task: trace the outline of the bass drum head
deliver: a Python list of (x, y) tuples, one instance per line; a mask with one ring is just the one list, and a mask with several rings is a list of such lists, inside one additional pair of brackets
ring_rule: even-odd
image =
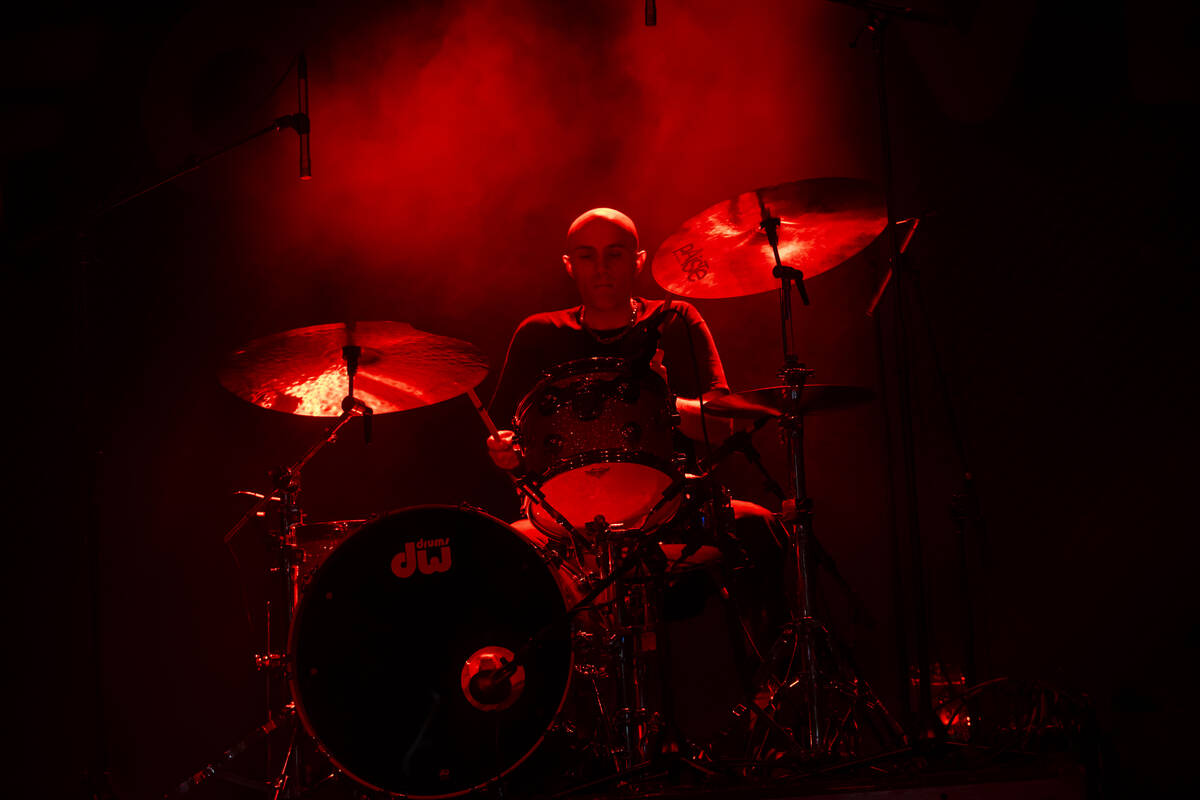
[(502, 702), (483, 702), (469, 694), (464, 666), (495, 663), (496, 653), (519, 652), (532, 636), (565, 613), (565, 603), (552, 572), (534, 548), (509, 526), (489, 515), (450, 506), (422, 506), (398, 510), (357, 530), (317, 569), (297, 610), (290, 638), (292, 691), (302, 723), (336, 767), (369, 788), (412, 797), (449, 797), (478, 788), (509, 772), (536, 749), (564, 703), (572, 668), (569, 625), (545, 638), (528, 653), (517, 676), (524, 681)]

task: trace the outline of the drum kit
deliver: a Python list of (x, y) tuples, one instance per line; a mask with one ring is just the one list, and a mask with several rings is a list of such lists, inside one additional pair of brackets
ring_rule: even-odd
[[(678, 415), (667, 383), (654, 371), (632, 369), (624, 358), (596, 358), (564, 364), (545, 373), (520, 404), (513, 422), (526, 462), (512, 484), (524, 498), (527, 522), (510, 524), (468, 505), (417, 505), (360, 520), (311, 522), (301, 507), (301, 472), (353, 419), (362, 418), (369, 442), (372, 416), (402, 412), (467, 394), (490, 432), (496, 429), (473, 390), (488, 375), (484, 354), (466, 342), (386, 321), (317, 325), (256, 339), (230, 355), (219, 379), (233, 394), (263, 409), (330, 420), (320, 439), (293, 463), (274, 472), (271, 485), (224, 536), (227, 544), (252, 521), (267, 516), (274, 574), (284, 578), (287, 644), (256, 657), (285, 700), (255, 733), (177, 787), (183, 792), (220, 773), (249, 745), (283, 727), (292, 735), (264, 788), (276, 796), (301, 797), (331, 784), (369, 795), (439, 798), (482, 792), (570, 795), (603, 788), (637, 794), (674, 776), (749, 778), (863, 755), (868, 728), (885, 747), (904, 738), (817, 615), (811, 502), (804, 483), (803, 432), (807, 416), (869, 402), (874, 392), (863, 387), (813, 384), (790, 344), (792, 289), (807, 303), (803, 280), (842, 263), (874, 241), (888, 223), (881, 196), (865, 182), (830, 177), (754, 190), (707, 209), (678, 228), (657, 251), (651, 274), (664, 289), (684, 297), (724, 298), (779, 291), (784, 357), (777, 384), (711, 399), (701, 407), (711, 417), (779, 423), (788, 455), (788, 482), (774, 524), (785, 530), (790, 609), (769, 643), (747, 622), (721, 576), (722, 544), (734, 524), (731, 498), (710, 474), (723, 449), (711, 453), (701, 476), (687, 474), (672, 450)], [(700, 652), (680, 654), (672, 626), (688, 586), (704, 584), (700, 603), (714, 619)], [(691, 682), (678, 673), (719, 663), (736, 662), (735, 672)], [(708, 726), (683, 725), (688, 706), (716, 705)], [(700, 684), (703, 696), (681, 696), (682, 687)]]

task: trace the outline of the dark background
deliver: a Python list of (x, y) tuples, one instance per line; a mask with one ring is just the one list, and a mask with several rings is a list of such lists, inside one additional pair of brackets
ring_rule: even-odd
[[(246, 618), (261, 575), (236, 563), (220, 539), (247, 506), (233, 490), (265, 487), (268, 468), (294, 459), (320, 434), (323, 422), (264, 411), (224, 391), (215, 376), (229, 352), (254, 337), (326, 321), (391, 319), (477, 344), (493, 366), (479, 393), (489, 394), (513, 327), (526, 314), (575, 302), (558, 260), (566, 224), (585, 208), (611, 204), (635, 217), (648, 251), (703, 207), (759, 186), (828, 175), (883, 181), (874, 62), (862, 11), (829, 2), (659, 2), (659, 25), (645, 27), (642, 2), (313, 3), (299, 11), (226, 4), (84, 11), (51, 8), (8, 21), (0, 50), (3, 233), (8, 302), (14, 485), (4, 599), (13, 706), (7, 732), (20, 743), (9, 777), (52, 797), (84, 796), (84, 774), (105, 766), (119, 797), (157, 797), (263, 720), (262, 679), (252, 667), (261, 634)], [(887, 63), (898, 217), (926, 214), (909, 253), (925, 296), (913, 309), (914, 422), (933, 658), (953, 669), (963, 664), (963, 566), (946, 509), (963, 473), (928, 342), (935, 342), (976, 482), (985, 528), (972, 530), (966, 577), (975, 604), (980, 676), (1036, 679), (1092, 702), (1105, 733), (1113, 788), (1125, 794), (1182, 784), (1194, 730), (1197, 645), (1192, 451), (1194, 270), (1195, 10), (1130, 3), (1082, 11), (1046, 1), (918, 4), (950, 25), (894, 24)], [(912, 635), (908, 563), (896, 594), (885, 455), (885, 408), (896, 431), (891, 301), (882, 310), (887, 401), (813, 419), (806, 449), (820, 537), (877, 622), (840, 627), (886, 704), (899, 707), (897, 621)], [(482, 427), (464, 398), (379, 419), (370, 447), (352, 430), (304, 472), (310, 519), (351, 519), (422, 503), (469, 502), (508, 518), (517, 504), (482, 452)], [(822, 382), (882, 387), (874, 320), (864, 314), (886, 260), (882, 241), (813, 282), (796, 326), (801, 355)], [(735, 390), (773, 383), (779, 356), (776, 298), (766, 295), (695, 303), (710, 322)], [(294, 133), (265, 136), (111, 213), (94, 210), (295, 110), (294, 57), (303, 49), (310, 63), (313, 181), (297, 181)], [(778, 508), (737, 456), (721, 472), (738, 495)], [(783, 457), (773, 425), (755, 440), (781, 481)], [(647, 275), (641, 292), (662, 297)]]

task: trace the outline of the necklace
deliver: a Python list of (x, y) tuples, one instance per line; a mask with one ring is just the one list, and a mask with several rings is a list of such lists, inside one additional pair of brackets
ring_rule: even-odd
[(586, 307), (581, 305), (578, 316), (581, 327), (598, 343), (607, 344), (615, 342), (625, 336), (635, 323), (639, 308), (639, 303), (636, 299), (630, 298), (630, 317), (624, 326), (615, 333), (604, 337), (587, 325), (585, 319)]

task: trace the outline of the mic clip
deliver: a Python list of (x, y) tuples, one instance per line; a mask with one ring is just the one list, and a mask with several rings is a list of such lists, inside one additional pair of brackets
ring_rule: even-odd
[(275, 130), (281, 130), (287, 128), (295, 130), (298, 134), (305, 135), (310, 133), (310, 121), (307, 114), (300, 112), (300, 113), (282, 116), (275, 119), (273, 124)]

